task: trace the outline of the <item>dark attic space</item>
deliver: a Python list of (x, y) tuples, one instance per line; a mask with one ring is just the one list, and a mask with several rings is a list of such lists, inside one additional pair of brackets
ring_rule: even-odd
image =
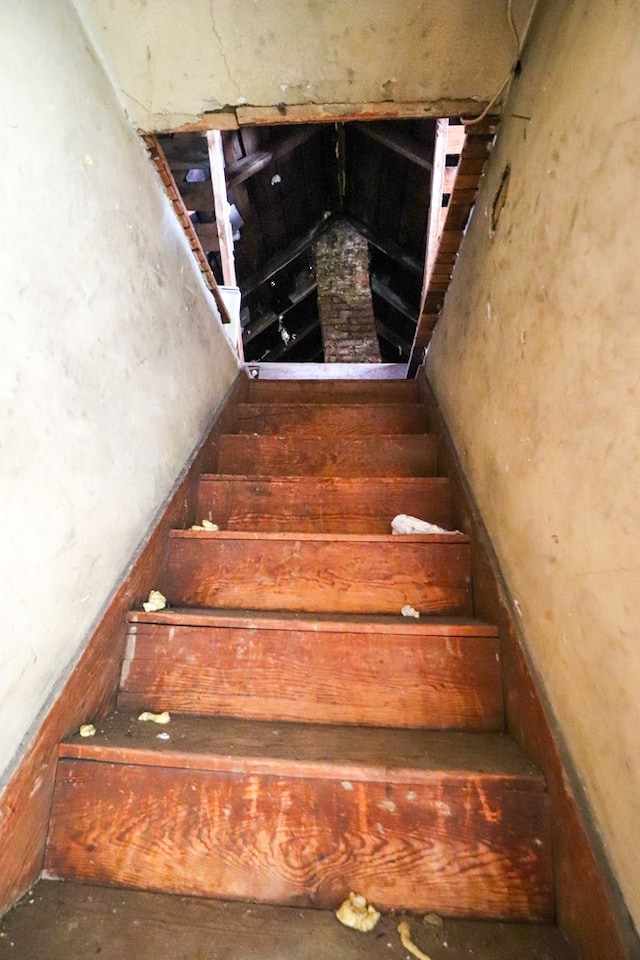
[[(250, 126), (216, 132), (220, 144), (222, 181), (216, 185), (211, 135), (185, 132), (147, 139), (157, 164), (163, 165), (165, 187), (171, 181), (194, 252), (220, 285), (238, 286), (241, 294), (242, 344), (245, 362), (409, 362), (415, 342), (423, 295), (429, 294), (422, 307), (431, 330), (443, 299), (491, 138), (485, 130), (476, 156), (461, 159), (466, 129), (458, 120), (410, 119), (391, 121)], [(429, 291), (424, 288), (428, 244), (436, 248), (443, 229), (451, 234), (440, 241), (438, 273), (431, 272)], [(464, 183), (464, 198), (455, 223), (446, 224), (457, 174)], [(228, 223), (221, 225), (220, 206), (216, 217), (216, 190), (228, 200)]]

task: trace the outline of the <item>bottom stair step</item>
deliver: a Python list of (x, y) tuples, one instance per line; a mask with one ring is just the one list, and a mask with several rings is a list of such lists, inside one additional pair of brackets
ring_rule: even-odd
[(380, 906), (479, 918), (539, 919), (553, 916), (547, 799), (543, 778), (503, 735), (348, 727), (175, 716), (163, 729), (117, 713), (100, 724), (98, 735), (89, 741), (74, 737), (61, 745), (45, 866), (49, 878), (123, 885), (162, 892), (260, 900), (275, 903), (335, 907), (350, 890), (359, 890)]
[[(92, 960), (99, 956), (100, 960), (255, 960), (406, 960), (407, 952), (402, 948), (396, 929), (401, 916), (383, 916), (372, 934), (364, 935), (340, 926), (332, 912), (179, 897), (66, 883), (40, 882), (24, 900), (0, 922), (0, 960)], [(492, 923), (445, 919), (441, 927), (407, 917), (415, 943), (434, 960), (573, 960), (558, 929), (547, 925)]]

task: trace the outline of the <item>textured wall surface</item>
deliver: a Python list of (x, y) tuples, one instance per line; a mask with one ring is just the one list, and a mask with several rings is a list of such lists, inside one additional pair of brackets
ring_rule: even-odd
[(93, 56), (71, 4), (63, 0), (6, 0), (0, 7), (0, 150), (2, 157), (0, 237), (0, 500), (3, 510), (0, 549), (0, 578), (3, 614), (0, 636), (0, 777), (80, 651), (94, 623), (238, 368), (183, 236), (140, 141), (129, 126), (108, 79)]
[[(178, 5), (172, 0), (74, 0), (105, 62), (133, 124), (145, 130), (170, 129), (197, 119), (204, 112), (227, 106), (294, 104), (342, 104), (418, 102), (432, 106), (431, 115), (447, 115), (468, 110), (473, 100), (489, 101), (500, 88), (515, 57), (514, 41), (508, 24), (506, 0), (354, 0), (182, 0)], [(527, 19), (533, 0), (513, 0), (514, 15), (521, 27)]]
[[(640, 705), (639, 584), (640, 499), (640, 284), (639, 257), (640, 71), (637, 42), (640, 31), (640, 6), (632, 0), (609, 6), (594, 0), (577, 0), (570, 4), (541, 0), (519, 80), (515, 81), (498, 140), (428, 358), (428, 371), (455, 437), (520, 614), (530, 650), (577, 768), (636, 924), (640, 921)], [(493, 202), (507, 164), (511, 172), (505, 204), (494, 232), (490, 224)]]
[(369, 254), (367, 241), (345, 221), (339, 221), (321, 237), (314, 249), (319, 309), (325, 362), (380, 363), (380, 351), (375, 327), (369, 277)]

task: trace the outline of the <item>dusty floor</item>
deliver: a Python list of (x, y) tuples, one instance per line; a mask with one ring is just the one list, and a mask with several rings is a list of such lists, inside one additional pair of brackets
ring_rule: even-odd
[[(361, 934), (341, 926), (330, 912), (178, 897), (41, 880), (14, 910), (0, 920), (0, 960), (148, 960), (359, 960), (404, 960), (408, 955), (401, 944), (396, 928), (401, 916), (384, 916), (371, 934)], [(443, 924), (408, 917), (414, 941), (433, 960), (572, 960), (558, 932), (554, 927), (444, 920)]]

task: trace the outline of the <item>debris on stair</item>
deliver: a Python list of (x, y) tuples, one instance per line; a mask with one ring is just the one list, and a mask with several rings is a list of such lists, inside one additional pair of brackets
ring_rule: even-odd
[(438, 914), (430, 913), (425, 915), (422, 919), (422, 921), (425, 925), (440, 928), (444, 928), (444, 921)]
[(203, 519), (200, 524), (195, 524), (190, 527), (190, 530), (195, 531), (199, 531), (218, 532), (220, 528), (218, 525), (207, 519)]
[(409, 604), (405, 604), (401, 609), (401, 615), (404, 617), (412, 617), (418, 619), (420, 615), (419, 611)]
[(162, 732), (156, 735), (156, 739), (166, 741), (170, 740), (170, 734), (166, 732)]
[(340, 906), (336, 912), (336, 917), (343, 925), (361, 932), (369, 932), (374, 929), (381, 916), (372, 904), (368, 904), (364, 896), (351, 892), (349, 896)]
[(79, 735), (84, 738), (94, 737), (96, 733), (96, 728), (92, 723), (88, 723), (80, 726), (79, 731)]
[(166, 711), (159, 713), (155, 713), (148, 711), (143, 711), (138, 717), (138, 721), (145, 722), (152, 722), (160, 725), (164, 725), (169, 723), (171, 719), (170, 712)]
[(448, 530), (437, 525), (406, 514), (399, 514), (393, 518), (391, 524), (392, 534), (402, 535), (417, 534), (438, 534), (457, 535), (461, 531), (453, 530)]
[(397, 930), (399, 934), (402, 945), (407, 951), (419, 960), (432, 960), (429, 956), (420, 950), (415, 944), (412, 939), (409, 924), (405, 921), (403, 921), (398, 924)]
[(151, 590), (147, 600), (142, 605), (145, 612), (149, 613), (154, 612), (158, 612), (166, 608), (168, 604), (167, 599), (159, 590)]

